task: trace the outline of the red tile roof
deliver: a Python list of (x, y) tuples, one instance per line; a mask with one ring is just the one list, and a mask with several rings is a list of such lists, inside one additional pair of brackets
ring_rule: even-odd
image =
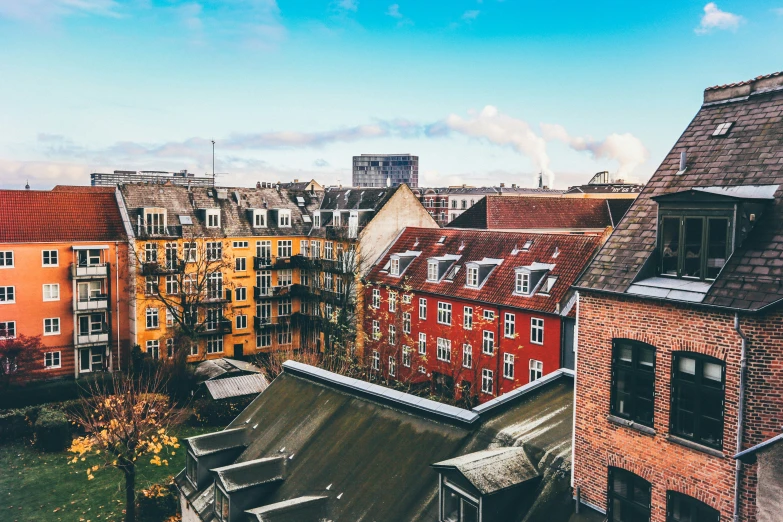
[(607, 200), (594, 198), (558, 198), (487, 196), (447, 225), (451, 228), (508, 229), (525, 230), (523, 229), (603, 229), (613, 224)]
[[(389, 250), (371, 270), (367, 277), (372, 283), (396, 286), (409, 285), (413, 291), (532, 310), (554, 313), (559, 302), (562, 306), (571, 286), (598, 248), (601, 241), (600, 236), (592, 235), (542, 234), (538, 233), (440, 229), (406, 228)], [(547, 275), (558, 278), (548, 295), (536, 294), (530, 297), (514, 296), (513, 292), (515, 283), (515, 268), (530, 265), (535, 262), (555, 265)], [(438, 283), (427, 282), (427, 260), (432, 257), (443, 256), (448, 254), (461, 256), (456, 262), (461, 268), (452, 282), (442, 281)], [(486, 257), (504, 260), (489, 275), (481, 288), (473, 289), (465, 287), (465, 262), (478, 261)], [(384, 269), (392, 254), (402, 253), (409, 250), (422, 252), (410, 264), (400, 277), (391, 276)], [(528, 240), (533, 241), (528, 251), (521, 250)], [(510, 253), (515, 247), (521, 251), (515, 254)], [(444, 237), (443, 244), (439, 243), (440, 237)], [(558, 252), (557, 257), (553, 257), (556, 248)]]
[(21, 190), (0, 190), (0, 242), (17, 242), (102, 241), (124, 240), (126, 237), (120, 213), (113, 190), (45, 191)]

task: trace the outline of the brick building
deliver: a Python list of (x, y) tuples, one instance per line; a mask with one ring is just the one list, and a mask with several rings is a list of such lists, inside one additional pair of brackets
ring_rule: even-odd
[(783, 334), (782, 325), (783, 229), (783, 76), (779, 73), (744, 82), (706, 89), (702, 107), (577, 284), (578, 300), (576, 407), (573, 482), (580, 500), (618, 521), (684, 522), (781, 520), (759, 516), (759, 464), (735, 459), (734, 455), (781, 434), (783, 422)]
[(25, 372), (24, 379), (48, 379), (62, 377), (75, 377), (94, 372), (121, 368), (128, 354), (127, 239), (113, 187), (77, 187), (57, 186), (54, 191), (0, 190), (0, 332), (5, 337), (40, 336), (44, 348), (34, 356), (32, 372)]
[(367, 334), (365, 355), (379, 378), (413, 386), (429, 382), (441, 393), (474, 402), (484, 402), (565, 366), (571, 366), (574, 294), (570, 287), (600, 245), (600, 235), (539, 234), (469, 230), (406, 228), (366, 276), (364, 329)]

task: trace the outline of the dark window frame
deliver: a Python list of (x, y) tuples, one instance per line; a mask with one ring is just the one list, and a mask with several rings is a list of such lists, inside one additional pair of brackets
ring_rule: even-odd
[[(679, 351), (672, 353), (671, 366), (670, 413), (670, 434), (718, 450), (723, 450), (723, 434), (725, 427), (725, 420), (726, 364), (723, 360), (695, 352)], [(721, 397), (721, 415), (718, 421), (721, 427), (718, 431), (717, 442), (712, 442), (704, 437), (704, 430), (702, 424), (704, 415), (703, 410), (704, 395), (714, 393), (718, 388), (711, 388), (704, 384), (703, 369), (705, 362), (717, 364), (721, 367), (720, 393)], [(678, 414), (681, 408), (678, 401), (678, 389), (683, 386), (693, 388), (687, 395), (693, 402), (693, 411), (686, 410), (688, 416), (693, 419), (693, 435), (686, 433), (678, 422)], [(696, 364), (692, 383), (679, 376), (679, 359), (682, 357), (696, 360)], [(703, 389), (702, 393), (695, 393)]]
[(673, 512), (673, 500), (678, 499), (687, 503), (692, 511), (692, 516), (689, 520), (701, 522), (720, 522), (720, 512), (707, 504), (693, 497), (676, 491), (667, 490), (667, 522), (682, 522), (686, 519), (680, 518), (676, 518)]
[[(709, 250), (709, 219), (727, 219), (725, 240), (726, 250), (726, 261), (733, 252), (733, 230), (734, 210), (708, 209), (701, 210), (697, 209), (669, 208), (659, 210), (658, 221), (657, 245), (659, 257), (658, 261), (657, 272), (660, 276), (698, 281), (713, 281), (716, 277), (707, 277)], [(686, 256), (685, 248), (686, 234), (686, 219), (698, 219), (702, 221), (699, 277), (683, 275)], [(678, 233), (677, 274), (665, 274), (663, 269), (665, 244), (664, 243), (664, 223), (666, 219), (679, 219)]]
[[(614, 511), (614, 500), (617, 500), (628, 509), (643, 513), (646, 511), (648, 522), (651, 518), (651, 501), (652, 485), (642, 477), (622, 468), (610, 467), (608, 469), (607, 506), (607, 520), (610, 522), (623, 522), (624, 518), (614, 518), (618, 515)], [(614, 482), (616, 478), (625, 478), (628, 482), (627, 486), (628, 496), (621, 496), (615, 491)], [(646, 503), (639, 501), (636, 494), (641, 487), (646, 488), (647, 492), (647, 499)], [(641, 520), (638, 516), (632, 520)]]
[[(623, 338), (613, 338), (612, 344), (611, 390), (610, 395), (610, 414), (617, 416), (651, 428), (654, 426), (654, 404), (656, 396), (655, 389), (655, 378), (657, 366), (657, 350), (655, 346), (635, 340)], [(636, 378), (648, 372), (640, 367), (640, 357), (638, 356), (640, 349), (651, 349), (653, 353), (652, 376), (652, 394), (649, 400), (652, 402), (651, 415), (649, 420), (642, 418), (639, 414), (636, 405), (639, 396), (640, 380)], [(634, 392), (630, 394), (631, 402), (630, 409), (636, 413), (626, 414), (620, 411), (618, 400), (618, 376), (620, 369), (620, 348), (622, 344), (631, 345), (633, 352), (631, 366), (625, 369), (631, 373), (629, 380), (632, 384)]]

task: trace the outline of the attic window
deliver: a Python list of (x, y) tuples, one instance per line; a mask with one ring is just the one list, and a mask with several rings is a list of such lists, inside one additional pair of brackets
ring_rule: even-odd
[(390, 275), (393, 275), (398, 276), (400, 273), (400, 265), (399, 258), (395, 258), (393, 257), (390, 261), (390, 270), (389, 268)]
[(181, 225), (192, 225), (193, 223), (191, 216), (187, 215), (179, 215), (179, 220)]
[(313, 228), (320, 228), (321, 224), (321, 216), (319, 212), (317, 212), (313, 214)]
[(253, 212), (253, 228), (266, 228), (267, 224), (267, 214), (266, 210), (259, 209), (255, 209)]
[(530, 247), (531, 248), (533, 241), (531, 240), (527, 240), (524, 244), (522, 248), (522, 251), (529, 251)]
[(688, 215), (672, 215), (667, 213), (662, 217), (660, 236), (661, 259), (660, 270), (661, 275), (704, 280), (714, 280), (724, 265), (730, 254), (729, 217)]
[(726, 122), (718, 124), (718, 125), (714, 131), (711, 136), (714, 137), (721, 137), (727, 135), (733, 125), (733, 122)]
[(216, 209), (206, 209), (206, 228), (220, 228), (221, 224), (220, 223), (220, 210)]
[(222, 522), (228, 522), (230, 519), (230, 511), (229, 498), (223, 490), (215, 484), (214, 493), (214, 511), (216, 518)]
[(306, 214), (304, 214), (303, 213), (302, 218), (305, 223), (311, 223), (311, 221), (312, 221), (310, 216)]
[(332, 226), (336, 227), (340, 227), (341, 225), (341, 217), (340, 212), (334, 212), (333, 215), (332, 222)]
[(145, 230), (148, 235), (154, 235), (165, 234), (166, 228), (166, 210), (161, 208), (146, 208), (144, 211), (144, 224)]
[(516, 294), (529, 295), (530, 291), (530, 273), (526, 271), (516, 273), (516, 279), (515, 292)]
[(298, 206), (305, 206), (305, 201), (303, 197), (299, 196), (296, 197), (296, 198)]
[(186, 475), (188, 479), (194, 487), (198, 488), (197, 473), (198, 466), (196, 458), (189, 452), (187, 452), (186, 459)]
[(438, 241), (438, 244), (443, 244), (445, 241), (445, 236), (441, 236)]
[(479, 284), (479, 268), (476, 266), (468, 266), (466, 274), (466, 286), (470, 288), (478, 288)]
[(278, 212), (278, 227), (291, 227), (291, 211), (288, 209), (280, 209)]
[(439, 280), (438, 273), (439, 264), (436, 260), (432, 260), (428, 262), (427, 282), (436, 282)]

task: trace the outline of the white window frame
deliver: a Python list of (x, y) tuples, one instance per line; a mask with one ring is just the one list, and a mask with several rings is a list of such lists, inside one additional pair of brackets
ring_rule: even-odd
[(419, 319), (422, 320), (426, 320), (427, 316), (427, 302), (426, 298), (419, 298)]
[(515, 356), (510, 353), (504, 353), (503, 378), (514, 380), (514, 364)]
[(515, 327), (515, 317), (516, 317), (514, 313), (506, 312), (504, 315), (504, 337), (509, 338), (514, 338), (516, 334)]
[(532, 317), (531, 320), (531, 336), (530, 341), (532, 344), (543, 345), (544, 343), (544, 319)]
[(538, 360), (530, 359), (529, 362), (529, 374), (530, 382), (534, 382), (536, 380), (540, 379), (543, 375), (543, 362)]
[(221, 213), (219, 209), (206, 209), (206, 213), (205, 218), (206, 228), (221, 228)]
[(375, 340), (380, 340), (381, 338), (380, 326), (380, 322), (377, 320), (373, 320), (372, 323), (372, 338)]
[[(42, 267), (59, 267), (59, 250), (42, 250)], [(55, 262), (53, 264), (51, 261), (52, 253), (54, 253)], [(49, 257), (49, 262), (47, 262), (47, 253)]]
[(468, 266), (466, 272), (466, 286), (469, 288), (478, 288), (479, 284), (479, 268), (476, 266)]
[(223, 254), (223, 245), (221, 241), (211, 241), (206, 243), (206, 251), (207, 261), (218, 261), (222, 260)]
[(277, 245), (277, 258), (290, 258), (293, 254), (292, 244), (292, 240), (278, 240)]
[(427, 340), (426, 333), (422, 332), (419, 333), (418, 349), (418, 353), (421, 355), (426, 355), (426, 348)]
[(403, 322), (402, 320), (402, 325), (403, 333), (407, 335), (411, 334), (411, 327), (412, 323), (411, 314), (408, 312), (403, 312), (402, 316)]
[(485, 368), (486, 369), (482, 369), (482, 376), (481, 391), (486, 394), (493, 395), (494, 393), (494, 378), (493, 371)]
[(44, 352), (44, 369), (57, 369), (62, 367), (62, 362), (61, 351), (54, 351), (50, 352)]
[(207, 354), (218, 353), (224, 353), (223, 337), (219, 335), (207, 337)]
[(380, 355), (378, 351), (377, 350), (373, 350), (371, 356), (371, 369), (374, 371), (379, 371), (380, 369)]
[(495, 312), (491, 310), (484, 310), (483, 313), (483, 319), (486, 321), (494, 321), (495, 317)]
[(160, 356), (160, 345), (159, 340), (148, 340), (145, 347), (146, 348), (146, 352), (149, 356), (155, 360), (159, 360)]
[(438, 308), (437, 323), (440, 324), (451, 326), (452, 322), (452, 303), (438, 301)]
[(526, 271), (517, 271), (515, 277), (515, 288), (514, 293), (518, 295), (530, 295), (530, 272)]
[(392, 346), (396, 344), (396, 326), (392, 324), (391, 323), (388, 327), (388, 344)]
[(390, 260), (390, 265), (389, 274), (393, 276), (399, 276), (400, 272), (399, 267), (400, 269), (400, 262), (399, 258), (392, 257)]
[(313, 215), (313, 228), (317, 229), (320, 228), (321, 224), (321, 217), (320, 212), (315, 212)]
[(389, 356), (388, 359), (388, 374), (391, 378), (396, 376), (396, 360), (394, 356)]
[[(45, 318), (43, 321), (44, 324), (43, 333), (44, 336), (50, 336), (61, 335), (61, 330), (60, 319), (58, 316), (53, 318)], [(49, 330), (47, 333), (47, 329)]]
[(159, 311), (157, 307), (147, 307), (145, 313), (145, 321), (146, 329), (159, 329)]
[[(15, 286), (4, 286), (0, 287), (3, 291), (2, 299), (0, 299), (0, 304), (12, 304), (16, 303), (16, 295)], [(10, 288), (11, 299), (8, 298)]]
[(372, 291), (372, 301), (371, 306), (375, 309), (379, 309), (380, 307), (381, 302), (380, 289), (374, 288)]
[(473, 308), (466, 306), (463, 309), (463, 329), (468, 330), (472, 330), (473, 322)]
[(247, 300), (247, 287), (236, 287), (235, 290), (235, 301), (239, 302), (243, 302)]
[(0, 339), (13, 339), (17, 337), (16, 321), (0, 321), (0, 332), (6, 332), (10, 331), (12, 333), (9, 335), (0, 335)]
[(235, 260), (235, 272), (246, 272), (247, 270), (247, 258), (243, 257), (236, 257)]
[(439, 269), (439, 261), (428, 261), (427, 276), (427, 282), (438, 282), (439, 278), (438, 279)]
[(473, 356), (472, 345), (466, 342), (463, 346), (463, 355), (462, 366), (469, 369), (472, 368), (472, 362)]
[(438, 360), (450, 363), (451, 361), (451, 340), (439, 337), (437, 339), (437, 350), (436, 355)]
[(15, 259), (14, 252), (15, 251), (10, 250), (6, 251), (0, 251), (0, 269), (14, 268), (14, 263)]
[(235, 316), (235, 322), (237, 331), (238, 330), (242, 330), (247, 329), (248, 325), (248, 316), (243, 314), (239, 314)]
[(267, 228), (267, 211), (260, 209), (253, 209), (253, 222), (252, 224), (253, 228)]
[(391, 313), (396, 313), (397, 296), (397, 292), (389, 291), (387, 301), (388, 299), (388, 311)]
[(495, 343), (494, 332), (489, 330), (483, 330), (482, 339), (482, 353), (490, 356), (494, 355), (494, 347)]
[(291, 209), (279, 209), (278, 212), (278, 228), (290, 228), (292, 225)]
[(402, 350), (402, 365), (405, 367), (410, 368), (411, 366), (411, 349), (408, 345), (403, 345)]
[[(47, 302), (60, 300), (60, 287), (59, 283), (51, 283), (49, 284), (43, 284), (43, 301)], [(47, 291), (48, 289), (49, 297), (47, 297)]]

